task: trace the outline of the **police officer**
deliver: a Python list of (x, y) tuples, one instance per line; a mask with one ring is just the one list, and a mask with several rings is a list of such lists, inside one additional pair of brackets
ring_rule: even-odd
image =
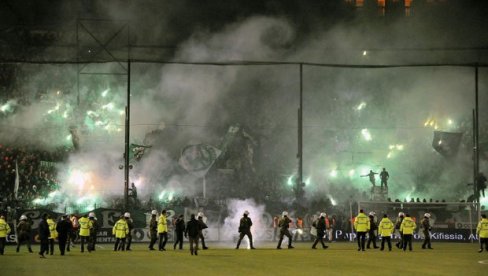
[(149, 224), (150, 242), (149, 246), (149, 250), (155, 250), (154, 247), (155, 242), (156, 244), (157, 239), (157, 235), (158, 223), (157, 218), (156, 218), (158, 213), (157, 210), (152, 210), (151, 215), (151, 219)]
[(385, 242), (385, 240), (388, 244), (389, 251), (393, 250), (392, 249), (391, 240), (391, 235), (393, 234), (394, 228), (393, 222), (388, 218), (386, 214), (384, 214), (382, 219), (379, 224), (379, 236), (380, 234), (382, 240), (381, 242), (381, 246), (380, 250), (383, 251)]
[(55, 254), (54, 253), (54, 241), (57, 237), (58, 234), (56, 230), (56, 223), (53, 219), (51, 215), (48, 215), (47, 224), (48, 222), (49, 227), (50, 235), (48, 239), (49, 245), (47, 253), (51, 255)]
[(198, 215), (198, 221), (200, 225), (199, 235), (199, 239), (201, 239), (202, 243), (202, 248), (203, 250), (207, 250), (208, 248), (205, 244), (205, 238), (203, 234), (203, 230), (207, 228), (208, 228), (205, 221), (204, 220), (204, 216), (203, 212), (199, 212)]
[[(59, 248), (61, 256), (64, 256), (67, 243), (70, 235), (71, 235), (72, 227), (71, 221), (69, 219), (68, 215), (63, 215), (59, 222), (58, 222), (56, 226), (56, 230), (58, 233), (58, 238)], [(69, 243), (68, 245), (68, 250), (69, 248)]]
[(256, 249), (253, 245), (252, 233), (251, 232), (252, 220), (248, 217), (249, 213), (246, 209), (243, 215), (243, 216), (240, 220), (238, 231), (240, 234), (239, 239), (237, 243), (236, 249), (239, 249), (240, 244), (245, 235), (246, 236), (247, 236), (249, 240), (251, 249)]
[(4, 255), (4, 250), (6, 243), (6, 239), (7, 235), (11, 232), (10, 226), (8, 224), (5, 219), (5, 216), (1, 215), (0, 218), (0, 255)]
[(480, 250), (477, 252), (481, 253), (483, 250), (483, 245), (485, 245), (485, 248), (488, 252), (488, 220), (486, 215), (484, 213), (482, 216), (481, 214), (481, 219), (478, 224), (477, 227), (477, 233), (480, 239)]
[(88, 216), (91, 224), (89, 239), (88, 250), (91, 251), (95, 251), (97, 236), (97, 232), (99, 228), (99, 224), (96, 217), (94, 212), (90, 212)]
[(27, 216), (21, 214), (20, 221), (17, 226), (18, 235), (16, 252), (19, 252), (20, 247), (24, 240), (27, 244), (28, 249), (30, 253), (34, 253), (31, 247), (31, 224), (27, 221)]
[[(113, 227), (112, 232), (114, 236), (115, 234), (116, 240), (114, 247), (114, 251), (120, 250), (125, 251), (125, 245), (126, 237), (129, 232), (128, 226), (124, 216), (121, 216), (119, 220), (117, 221)], [(120, 247), (119, 245), (120, 242)]]
[(400, 231), (403, 235), (403, 251), (406, 251), (407, 245), (408, 243), (409, 251), (412, 251), (412, 239), (414, 232), (416, 228), (416, 224), (412, 219), (409, 214), (406, 214), (405, 217), (402, 222), (400, 227)]
[(373, 245), (374, 249), (375, 249), (379, 248), (376, 243), (376, 232), (378, 227), (377, 226), (375, 222), (375, 212), (373, 211), (371, 211), (368, 216), (370, 221), (370, 228), (368, 232), (368, 236), (367, 248), (370, 249), (371, 242)]
[(163, 210), (158, 220), (158, 225), (159, 243), (159, 251), (166, 251), (165, 246), (167, 242), (168, 236), (168, 230), (167, 223), (166, 210)]
[(400, 227), (403, 221), (405, 215), (403, 212), (399, 212), (398, 216), (395, 222), (395, 229), (398, 231), (399, 235), (399, 240), (396, 244), (396, 246), (397, 248), (402, 249), (403, 247), (403, 234), (400, 229)]
[(200, 234), (201, 228), (201, 224), (195, 219), (195, 215), (191, 213), (191, 220), (187, 222), (185, 230), (185, 237), (189, 237), (190, 249), (191, 255), (198, 255), (198, 241)]
[(326, 213), (321, 213), (320, 216), (315, 223), (316, 224), (316, 228), (317, 234), (316, 238), (312, 246), (312, 249), (316, 249), (316, 246), (319, 241), (321, 242), (323, 249), (327, 249), (329, 247), (327, 246), (326, 246), (323, 239), (325, 235), (326, 227), (326, 220), (325, 222)]
[(41, 245), (40, 246), (40, 253), (39, 251), (40, 258), (45, 258), (44, 253), (48, 252), (48, 240), (50, 235), (49, 226), (47, 222), (47, 218), (48, 216), (46, 213), (42, 215), (38, 230), (39, 232), (39, 237)]
[(430, 236), (431, 232), (430, 217), (432, 216), (428, 213), (426, 213), (425, 212), (424, 217), (421, 222), (421, 226), (423, 231), (424, 237), (424, 241), (422, 245), (422, 249), (426, 249), (426, 247), (429, 249), (433, 249), (431, 246), (431, 240)]
[(176, 250), (176, 246), (179, 245), (179, 249), (182, 250), (183, 248), (183, 237), (185, 230), (185, 226), (184, 217), (183, 215), (179, 215), (175, 222), (175, 226), (176, 240), (174, 244), (174, 250)]
[(293, 249), (292, 242), (292, 236), (289, 231), (289, 225), (291, 221), (288, 217), (288, 212), (284, 211), (283, 210), (282, 217), (279, 221), (278, 226), (279, 228), (280, 226), (280, 230), (279, 241), (277, 247), (277, 249), (281, 249), (281, 244), (283, 240), (284, 236), (287, 236), (289, 241), (288, 242), (288, 247), (289, 249)]
[(358, 249), (358, 251), (365, 251), (365, 242), (366, 234), (370, 229), (370, 219), (364, 214), (364, 210), (362, 208), (359, 213), (356, 217), (354, 221), (354, 227), (356, 231), (357, 235)]
[(91, 251), (88, 245), (89, 245), (90, 230), (92, 227), (92, 223), (89, 219), (86, 213), (85, 215), (84, 213), (83, 217), (78, 220), (79, 226), (79, 234), (81, 242), (81, 253), (83, 253), (85, 244), (86, 242), (88, 251), (91, 252)]
[(128, 212), (127, 211), (124, 215), (126, 221), (128, 226), (129, 232), (127, 235), (126, 240), (127, 238), (127, 244), (126, 249), (127, 251), (131, 251), (130, 246), (131, 246), (132, 236), (132, 231), (134, 227), (134, 225), (133, 221), (130, 217), (130, 213)]

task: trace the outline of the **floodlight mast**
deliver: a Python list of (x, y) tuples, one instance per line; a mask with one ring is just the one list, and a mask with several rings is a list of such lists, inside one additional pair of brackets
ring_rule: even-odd
[[(478, 203), (480, 203), (480, 196), (479, 189), (477, 181), (479, 176), (479, 133), (479, 98), (478, 79), (479, 81), (478, 74), (478, 63), (475, 66), (475, 105), (473, 123), (474, 127), (473, 131), (474, 147), (474, 178), (473, 184), (474, 194)], [(478, 210), (478, 214), (480, 215), (480, 210)]]
[(125, 119), (125, 150), (124, 159), (125, 163), (124, 168), (124, 196), (125, 210), (128, 210), (129, 204), (128, 196), (129, 184), (129, 166), (130, 136), (130, 85), (131, 67), (131, 63), (130, 58), (127, 62), (128, 67), (127, 68), (127, 96), (125, 114), (126, 114)]
[(298, 177), (295, 182), (295, 189), (296, 189), (295, 193), (297, 202), (300, 202), (303, 197), (302, 189), (303, 191), (303, 131), (303, 65), (301, 62), (299, 65), (299, 107), (297, 116), (298, 122), (298, 145), (297, 147), (298, 151), (297, 155), (298, 161)]

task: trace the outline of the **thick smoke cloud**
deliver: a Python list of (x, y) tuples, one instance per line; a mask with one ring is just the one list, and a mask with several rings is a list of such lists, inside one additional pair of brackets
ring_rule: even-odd
[[(368, 193), (370, 185), (367, 179), (359, 177), (367, 169), (378, 171), (385, 166), (391, 173), (391, 198), (428, 197), (458, 200), (470, 194), (467, 185), (472, 175), (470, 148), (461, 148), (458, 155), (447, 160), (432, 150), (432, 128), (423, 126), (427, 119), (439, 120), (439, 130), (456, 131), (469, 129), (472, 104), (473, 73), (471, 69), (452, 67), (373, 69), (327, 68), (304, 65), (304, 128), (305, 178), (310, 178), (310, 184), (305, 188), (307, 199), (331, 197), (340, 202), (346, 202), (352, 194)], [(177, 171), (177, 161), (181, 148), (190, 144), (206, 143), (218, 146), (229, 125), (236, 123), (244, 124), (258, 136), (264, 162), (259, 163), (262, 171), (278, 171), (283, 175), (296, 175), (296, 136), (299, 82), (298, 66), (250, 66), (156, 65), (135, 62), (132, 67), (131, 142), (140, 143), (150, 142), (153, 147), (131, 172), (133, 181), (137, 183), (142, 196), (169, 190), (188, 196), (202, 195), (198, 178)], [(220, 27), (195, 27), (178, 37), (179, 30), (165, 16), (151, 17), (153, 28), (142, 28), (133, 42), (145, 45), (152, 36), (160, 38), (165, 34), (179, 42), (174, 49), (172, 60), (196, 62), (255, 61), (293, 61), (362, 64), (389, 64), (427, 62), (451, 57), (446, 52), (414, 53), (407, 51), (365, 51), (369, 49), (445, 45), (456, 35), (455, 31), (434, 42), (430, 41), (437, 30), (418, 21), (409, 24), (407, 19), (395, 20), (374, 32), (374, 23), (365, 31), (359, 20), (320, 28), (315, 25), (306, 30), (291, 17), (281, 14), (265, 16), (250, 13), (247, 17), (225, 21)], [(54, 81), (51, 76), (60, 69), (43, 66), (43, 72), (25, 72), (29, 79), (19, 88), (29, 94), (31, 105), (19, 108), (14, 115), (1, 120), (2, 125), (13, 127), (11, 132), (2, 131), (2, 140), (15, 142), (21, 135), (26, 142), (47, 147), (64, 146), (71, 125), (80, 128), (82, 151), (73, 155), (60, 175), (67, 193), (76, 193), (77, 186), (69, 186), (70, 172), (81, 167), (98, 177), (102, 195), (122, 193), (122, 172), (117, 167), (122, 163), (123, 139), (123, 116), (110, 117), (115, 131), (83, 130), (85, 112), (101, 110), (109, 101), (99, 96), (105, 89), (110, 88), (111, 101), (122, 111), (125, 104), (124, 79), (108, 77), (102, 80), (94, 80), (86, 87), (82, 87), (81, 110), (70, 115), (68, 120), (54, 124), (46, 123), (46, 114), (60, 101), (77, 105), (76, 93), (58, 96), (53, 89), (45, 101), (33, 97), (39, 82)], [(133, 26), (144, 26), (138, 21), (144, 13), (152, 14), (148, 6), (129, 16), (130, 6), (105, 4), (84, 8), (86, 12), (99, 8), (112, 18), (135, 20)], [(75, 91), (76, 69), (67, 65), (62, 68), (69, 73), (58, 76), (56, 80), (63, 84), (61, 91)], [(165, 14), (191, 13), (189, 6), (178, 5), (164, 8)], [(420, 38), (409, 40), (403, 35), (405, 27), (415, 27)], [(372, 136), (372, 141), (365, 141), (360, 133), (367, 128)], [(403, 145), (403, 151), (394, 151), (389, 159), (390, 145)], [(364, 109), (356, 110), (363, 101), (366, 105)], [(241, 207), (233, 216), (240, 217)], [(332, 171), (337, 171), (338, 177), (331, 176)], [(450, 118), (455, 125), (445, 124)]]
[[(234, 240), (239, 235), (238, 230), (241, 218), (242, 218), (245, 211), (248, 211), (253, 224), (251, 228), (251, 232), (253, 236), (253, 241), (258, 241), (264, 238), (265, 233), (264, 229), (268, 227), (268, 222), (271, 221), (271, 218), (262, 217), (266, 210), (264, 205), (257, 204), (253, 199), (240, 200), (232, 199), (227, 202), (228, 215), (225, 219), (222, 227), (221, 232), (223, 236), (223, 240)], [(246, 245), (247, 237), (243, 241), (243, 247)]]

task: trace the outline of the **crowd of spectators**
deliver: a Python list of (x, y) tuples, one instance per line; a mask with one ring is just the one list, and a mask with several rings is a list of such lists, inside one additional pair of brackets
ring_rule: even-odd
[[(63, 160), (65, 152), (63, 150), (51, 151), (44, 151), (38, 150), (28, 147), (13, 147), (6, 145), (0, 144), (0, 202), (7, 206), (14, 206), (22, 208), (34, 207), (33, 199), (47, 197), (50, 192), (55, 191), (59, 189), (59, 184), (56, 178), (57, 173), (54, 164)], [(18, 176), (18, 184), (17, 195), (15, 195), (15, 184)]]

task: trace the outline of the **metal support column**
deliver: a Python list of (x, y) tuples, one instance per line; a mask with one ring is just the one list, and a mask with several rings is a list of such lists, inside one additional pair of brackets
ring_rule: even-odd
[[(299, 78), (300, 76), (299, 85), (299, 98), (298, 121), (298, 151), (297, 155), (298, 161), (298, 177), (295, 184), (296, 185), (296, 189), (297, 198), (299, 194), (300, 195), (303, 188), (302, 184), (303, 182), (303, 65), (304, 64), (300, 63), (299, 68)], [(299, 200), (299, 198), (296, 199)]]

